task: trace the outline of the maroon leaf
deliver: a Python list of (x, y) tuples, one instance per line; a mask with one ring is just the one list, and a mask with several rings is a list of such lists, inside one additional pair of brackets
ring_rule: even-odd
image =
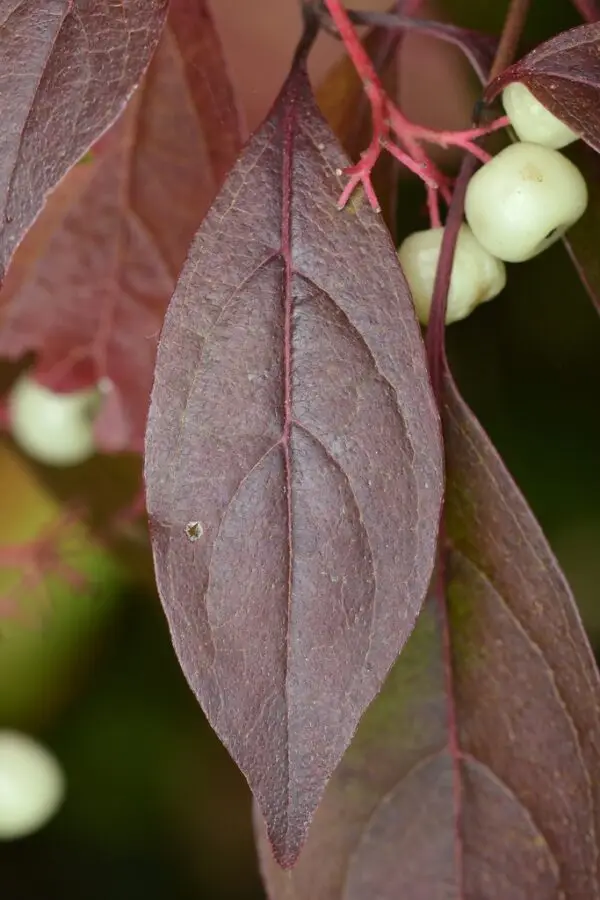
[(564, 122), (595, 150), (600, 152), (600, 22), (580, 26), (565, 32), (540, 45), (529, 54), (499, 75), (488, 87), (485, 93), (485, 101), (491, 101), (510, 83), (518, 81), (526, 85), (539, 101), (556, 116)]
[(238, 152), (241, 143), (238, 117), (218, 39), (206, 4), (195, 0), (172, 0), (167, 26), (146, 76), (121, 118), (101, 141), (90, 164), (75, 167), (59, 187), (17, 254), (1, 295), (0, 355), (15, 359), (32, 350), (38, 354), (37, 375), (42, 382), (57, 390), (70, 390), (104, 378), (112, 390), (97, 423), (98, 444), (105, 450), (141, 450), (153, 373), (156, 345), (163, 315), (195, 231)]
[[(536, 522), (492, 446), (448, 377), (446, 381), (444, 415), (448, 473), (447, 526), (450, 538), (447, 559), (450, 635), (446, 634), (444, 607), (433, 592), (410, 639), (382, 692), (362, 722), (356, 738), (329, 785), (297, 867), (287, 874), (274, 864), (260, 819), (257, 823), (261, 864), (271, 900), (397, 900), (404, 897), (414, 900), (558, 900), (590, 900), (599, 896), (598, 839), (600, 832), (600, 698), (598, 674), (570, 592)], [(451, 667), (446, 666), (448, 638), (451, 652)]]
[[(485, 98), (492, 100), (509, 82), (522, 81), (546, 107), (578, 133), (597, 152), (600, 147), (600, 23), (580, 27), (564, 33), (544, 44), (501, 74), (488, 88)], [(600, 310), (600, 259), (598, 255), (598, 235), (600, 231), (600, 168), (597, 155), (584, 145), (575, 144), (566, 151), (585, 176), (590, 196), (586, 214), (567, 234), (563, 240), (581, 279), (596, 307)], [(589, 3), (586, 8), (586, 16), (595, 17)]]
[(167, 315), (161, 339), (147, 435), (146, 460), (147, 497), (158, 586), (180, 663), (208, 718), (246, 776), (266, 818), (277, 857), (284, 866), (294, 862), (327, 781), (415, 623), (428, 584), (434, 559), (441, 493), (441, 452), (438, 427), (418, 325), (388, 232), (360, 193), (342, 213), (335, 206), (344, 183), (336, 173), (348, 163), (316, 106), (303, 65), (296, 64), (271, 113), (242, 155), (198, 234)]
[(475, 30), (433, 20), (418, 19), (390, 12), (352, 12), (349, 17), (355, 22), (393, 31), (407, 32), (411, 31), (435, 38), (457, 46), (467, 58), (482, 84), (486, 83), (498, 43), (497, 38)]
[(482, 84), (486, 84), (499, 41), (495, 37), (475, 30), (463, 28), (449, 23), (433, 22), (422, 22), (422, 27), (416, 29), (422, 33), (450, 43), (459, 48), (469, 62)]
[(0, 82), (0, 107), (3, 111), (0, 138), (0, 284), (9, 261), (23, 235), (43, 205), (46, 195), (84, 152), (116, 118), (147, 67), (164, 23), (168, 0), (123, 0), (117, 5), (110, 0), (0, 0), (0, 57), (2, 61), (2, 78)]

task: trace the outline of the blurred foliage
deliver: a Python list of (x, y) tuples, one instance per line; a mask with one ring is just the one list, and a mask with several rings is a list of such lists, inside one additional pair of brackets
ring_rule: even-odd
[[(102, 639), (103, 650), (88, 657), (86, 673), (66, 687), (70, 703), (40, 734), (58, 756), (67, 773), (68, 795), (63, 809), (45, 830), (25, 840), (0, 846), (3, 895), (13, 900), (51, 900), (55, 898), (143, 898), (147, 900), (221, 897), (242, 900), (260, 897), (250, 826), (250, 798), (245, 784), (198, 710), (176, 664), (155, 597), (124, 587), (112, 599), (114, 613)], [(38, 703), (45, 721), (47, 673), (38, 670)], [(10, 685), (2, 681), (1, 694), (10, 693)], [(89, 600), (104, 601), (93, 592)]]

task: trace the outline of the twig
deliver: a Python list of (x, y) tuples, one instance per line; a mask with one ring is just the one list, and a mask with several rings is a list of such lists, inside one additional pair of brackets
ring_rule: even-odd
[[(454, 189), (442, 240), (434, 287), (429, 325), (426, 336), (426, 350), (432, 386), (440, 412), (443, 417), (444, 380), (448, 369), (445, 347), (445, 319), (448, 293), (456, 244), (464, 213), (465, 197), (469, 182), (478, 164), (473, 155), (465, 155)], [(464, 893), (463, 807), (464, 803), (461, 765), (462, 753), (459, 740), (455, 694), (455, 679), (452, 640), (446, 584), (446, 511), (442, 509), (438, 542), (438, 556), (436, 593), (440, 618), (446, 690), (448, 701), (448, 746), (453, 762), (453, 781), (455, 832), (455, 859), (457, 875), (457, 894), (462, 897)], [(501, 38), (490, 75), (490, 80), (496, 77), (514, 58), (525, 23), (530, 0), (513, 0), (509, 9)], [(477, 118), (472, 125), (478, 128)]]
[(584, 20), (589, 23), (600, 21), (600, 5), (597, 0), (571, 0), (574, 6)]
[(488, 82), (491, 82), (514, 61), (532, 0), (511, 0), (496, 54), (489, 76)]
[(379, 211), (379, 206), (371, 179), (372, 170), (382, 150), (386, 150), (423, 181), (427, 190), (427, 201), (431, 221), (434, 226), (440, 224), (438, 201), (439, 193), (448, 204), (451, 197), (449, 179), (432, 163), (419, 141), (438, 144), (443, 147), (458, 146), (485, 163), (490, 157), (475, 142), (476, 138), (504, 126), (505, 121), (465, 132), (434, 131), (409, 121), (387, 95), (375, 68), (360, 40), (350, 20), (350, 16), (340, 0), (323, 0), (362, 82), (371, 107), (373, 130), (372, 140), (358, 164), (346, 170), (349, 180), (340, 198), (338, 205), (342, 209), (358, 185), (362, 184), (368, 200), (375, 210)]
[[(468, 183), (477, 166), (474, 154), (464, 158), (455, 186), (449, 209), (441, 247), (433, 294), (429, 325), (426, 338), (428, 360), (434, 393), (441, 405), (443, 385), (443, 373), (446, 365), (445, 348), (445, 316), (454, 252), (460, 226), (463, 220), (465, 195)], [(513, 61), (525, 24), (531, 0), (512, 0), (508, 10), (495, 58), (490, 71), (489, 83)], [(479, 115), (483, 108), (480, 103), (474, 114), (473, 130), (479, 129)]]

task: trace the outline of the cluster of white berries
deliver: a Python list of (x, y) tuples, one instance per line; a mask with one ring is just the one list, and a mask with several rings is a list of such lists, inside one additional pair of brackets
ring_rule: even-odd
[[(520, 262), (534, 257), (560, 238), (582, 216), (587, 204), (587, 186), (579, 170), (557, 150), (576, 140), (578, 136), (544, 107), (523, 84), (513, 82), (503, 91), (503, 101), (508, 117), (521, 142), (505, 148), (478, 171), (468, 185), (465, 202), (466, 223), (459, 231), (453, 264), (447, 306), (446, 323), (466, 318), (479, 304), (494, 298), (505, 287), (506, 279), (505, 262)], [(86, 461), (95, 451), (93, 425), (102, 400), (102, 392), (98, 387), (66, 394), (55, 393), (25, 374), (14, 385), (9, 395), (8, 409), (12, 435), (16, 443), (32, 458), (47, 465), (70, 466)], [(411, 234), (399, 247), (398, 256), (412, 294), (418, 317), (424, 325), (428, 320), (444, 228), (432, 228)]]
[[(458, 235), (447, 303), (446, 324), (466, 318), (479, 304), (496, 297), (507, 283), (504, 262), (517, 263), (533, 258), (559, 239), (584, 213), (588, 200), (586, 182), (577, 167), (557, 150), (579, 139), (576, 134), (541, 104), (522, 83), (511, 83), (503, 92), (503, 103), (510, 122), (521, 141), (505, 148), (475, 173), (468, 186), (465, 201), (465, 216), (468, 224), (463, 224)], [(443, 227), (413, 233), (400, 246), (398, 256), (413, 297), (418, 317), (422, 324), (428, 324), (436, 272), (443, 234)]]

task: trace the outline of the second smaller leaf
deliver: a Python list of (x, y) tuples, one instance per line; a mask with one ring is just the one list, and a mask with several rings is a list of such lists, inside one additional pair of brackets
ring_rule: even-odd
[(516, 81), (522, 82), (546, 108), (567, 125), (596, 151), (600, 153), (600, 22), (577, 27), (562, 33), (537, 47), (530, 53), (500, 74), (487, 88), (484, 96), (487, 101), (491, 101), (509, 84)]

